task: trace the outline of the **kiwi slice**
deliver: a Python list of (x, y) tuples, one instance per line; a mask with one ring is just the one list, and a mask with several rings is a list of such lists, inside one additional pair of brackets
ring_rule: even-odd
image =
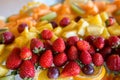
[(57, 16), (56, 12), (53, 12), (49, 13), (44, 16), (39, 19), (41, 20), (46, 20), (50, 21), (57, 17)]
[(85, 11), (74, 3), (71, 3), (71, 9), (77, 13), (78, 14), (85, 14)]
[(8, 27), (2, 27), (4, 28), (0, 28), (0, 34), (4, 32), (8, 31)]
[(13, 75), (8, 75), (10, 76), (1, 77), (0, 80), (15, 80), (15, 76)]

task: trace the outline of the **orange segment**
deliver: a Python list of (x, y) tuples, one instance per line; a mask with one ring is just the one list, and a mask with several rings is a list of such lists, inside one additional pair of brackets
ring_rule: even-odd
[(86, 75), (82, 73), (79, 73), (81, 74), (76, 76), (75, 75), (74, 80), (101, 80), (104, 76), (106, 72), (105, 67), (103, 66), (101, 67), (97, 67), (96, 66), (95, 71), (93, 75)]

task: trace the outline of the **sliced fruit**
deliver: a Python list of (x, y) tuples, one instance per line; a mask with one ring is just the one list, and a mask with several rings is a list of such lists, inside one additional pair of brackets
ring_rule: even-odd
[[(0, 66), (0, 77), (5, 76), (8, 72), (9, 71), (5, 66), (1, 65)], [(1, 79), (0, 78), (0, 80), (1, 80)]]
[(105, 67), (103, 66), (99, 67), (95, 67), (95, 70), (93, 74), (91, 75), (86, 75), (82, 73), (79, 73), (81, 74), (76, 76), (75, 75), (74, 80), (101, 80), (104, 76), (106, 72)]
[(1, 55), (5, 47), (5, 45), (4, 44), (0, 44), (0, 55)]
[(8, 31), (8, 27), (2, 27), (4, 28), (0, 28), (0, 33), (2, 33)]
[(0, 80), (15, 80), (15, 76), (13, 75), (8, 75), (10, 76), (1, 77)]
[(100, 15), (103, 21), (106, 21), (109, 17), (107, 13), (106, 12), (102, 12), (101, 14), (100, 12)]
[(50, 41), (53, 42), (58, 38), (58, 35), (57, 37), (54, 33), (53, 36)]
[(109, 33), (107, 28), (105, 27), (102, 34), (100, 35), (106, 39), (110, 37), (110, 33)]
[(77, 27), (78, 29), (77, 28), (78, 33), (77, 31), (78, 35), (83, 36), (84, 36), (86, 31), (86, 27), (89, 26), (89, 23), (83, 19), (81, 19), (78, 23)]
[(86, 35), (93, 35), (98, 36), (102, 34), (104, 29), (104, 27), (103, 26), (99, 26), (91, 25), (87, 27), (87, 31)]
[(63, 32), (62, 36), (65, 38), (68, 38), (72, 36), (77, 36), (77, 31), (75, 30), (70, 30), (72, 31)]
[(78, 14), (85, 14), (85, 12), (82, 8), (78, 7), (79, 6), (74, 3), (71, 3), (71, 7), (73, 11), (74, 11)]
[(54, 34), (58, 36), (60, 36), (61, 32), (62, 32), (62, 28), (58, 26), (59, 27), (56, 27), (53, 31)]
[(36, 27), (39, 27), (44, 25), (48, 23), (48, 21), (46, 20), (45, 20), (38, 22), (36, 25)]
[(43, 20), (41, 21), (46, 20), (50, 21), (54, 19), (57, 15), (55, 12), (52, 12), (40, 18), (40, 20)]

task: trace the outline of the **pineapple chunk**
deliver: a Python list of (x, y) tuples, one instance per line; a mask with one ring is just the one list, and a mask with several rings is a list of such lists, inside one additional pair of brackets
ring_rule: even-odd
[(53, 42), (58, 38), (58, 37), (54, 34), (50, 41)]
[(8, 72), (9, 71), (5, 66), (1, 65), (0, 66), (0, 77), (5, 76)]
[(111, 35), (115, 35), (119, 36), (120, 34), (120, 26), (110, 26), (112, 27), (108, 27), (108, 30)]
[(99, 36), (103, 33), (104, 27), (103, 26), (99, 26), (91, 25), (87, 27), (87, 31), (86, 35), (92, 35)]
[(37, 27), (30, 27), (30, 30), (28, 31), (38, 33), (40, 32), (35, 28)]
[(46, 20), (42, 21), (41, 21), (36, 24), (36, 27), (40, 27), (48, 23), (48, 21)]
[(63, 28), (63, 31), (68, 31), (72, 30), (76, 27), (77, 23), (75, 21), (71, 21), (71, 23), (67, 26)]
[(96, 16), (92, 17), (89, 18), (89, 23), (93, 25), (102, 25), (102, 20), (100, 15), (98, 13)]
[(89, 23), (83, 19), (82, 19), (78, 22), (77, 29), (78, 27), (77, 31), (78, 30), (77, 34), (78, 32), (78, 35), (83, 36), (85, 35), (86, 27), (89, 26)]
[(62, 32), (62, 28), (60, 27), (56, 27), (53, 31), (54, 34), (58, 36), (60, 36), (61, 32)]
[(40, 34), (44, 29), (53, 30), (52, 24), (48, 23), (49, 24), (46, 24), (40, 27), (37, 27), (38, 31), (39, 29)]
[(103, 22), (105, 22), (109, 17), (107, 13), (108, 12), (103, 12), (99, 15), (101, 16)]
[(100, 35), (106, 39), (107, 39), (111, 36), (110, 35), (106, 27), (105, 27), (102, 34)]
[(68, 38), (72, 36), (77, 36), (77, 31), (76, 30), (72, 30), (70, 31), (65, 32), (61, 35), (65, 38)]
[(0, 44), (0, 55), (1, 55), (5, 47), (5, 45), (4, 44)]

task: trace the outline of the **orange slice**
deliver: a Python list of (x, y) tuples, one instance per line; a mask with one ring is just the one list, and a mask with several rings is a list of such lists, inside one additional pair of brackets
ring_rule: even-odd
[(74, 80), (102, 80), (102, 79), (104, 76), (106, 72), (105, 67), (103, 66), (99, 67), (95, 67), (95, 71), (93, 75), (86, 75), (82, 73), (79, 73), (81, 74), (76, 76), (75, 75)]

